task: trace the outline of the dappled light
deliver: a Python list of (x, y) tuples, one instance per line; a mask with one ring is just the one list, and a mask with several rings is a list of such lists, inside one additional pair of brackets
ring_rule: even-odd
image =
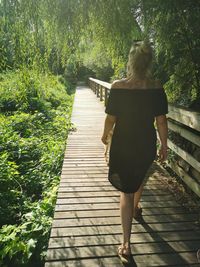
[[(199, 32), (200, 18), (200, 0), (58, 0), (0, 0), (0, 205), (0, 267), (105, 267), (198, 266), (200, 259), (200, 201), (200, 36)], [(126, 232), (131, 231), (130, 243), (131, 251), (129, 264), (124, 264), (118, 249)], [(131, 97), (114, 96), (116, 102), (109, 101), (116, 92), (126, 88)], [(131, 201), (138, 193), (143, 193), (135, 208)], [(151, 96), (145, 97), (146, 91), (153, 92)], [(118, 142), (125, 132), (123, 143)], [(123, 229), (124, 217), (128, 226)], [(140, 94), (142, 90), (143, 97), (140, 104)], [(124, 120), (129, 113), (130, 120)], [(129, 212), (124, 212), (129, 205)]]

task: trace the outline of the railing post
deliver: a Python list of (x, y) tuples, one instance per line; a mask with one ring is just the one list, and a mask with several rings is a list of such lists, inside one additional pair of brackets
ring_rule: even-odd
[(92, 81), (92, 90), (95, 94), (95, 83), (96, 82)]
[(92, 81), (89, 80), (89, 85), (91, 89), (92, 91), (93, 89), (93, 85)]
[(97, 94), (97, 87), (98, 87), (97, 83), (95, 83), (95, 94)]
[(104, 105), (106, 105), (109, 95), (110, 90), (109, 87), (110, 89), (110, 84), (105, 82), (100, 81), (95, 79), (89, 78), (89, 85), (90, 85), (92, 90), (100, 100), (104, 102)]
[(104, 104), (106, 107), (108, 96), (108, 89), (106, 88), (104, 88), (105, 91)]
[(100, 85), (100, 101), (104, 100), (103, 99), (103, 86)]
[(100, 95), (100, 89), (99, 91), (100, 86), (101, 85), (97, 84), (97, 97), (101, 96)]

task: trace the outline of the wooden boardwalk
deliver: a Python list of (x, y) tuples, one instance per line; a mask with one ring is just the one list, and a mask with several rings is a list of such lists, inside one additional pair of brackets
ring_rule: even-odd
[[(119, 192), (113, 188), (107, 180), (107, 168), (104, 157), (104, 148), (100, 140), (102, 134), (105, 115), (103, 105), (95, 95), (88, 87), (78, 86), (76, 92), (72, 116), (72, 122), (77, 126), (77, 131), (71, 133), (68, 138), (57, 201), (46, 260), (45, 267), (117, 267), (123, 266), (116, 253), (118, 245), (122, 242), (122, 231), (120, 223), (119, 210)], [(175, 200), (172, 194), (166, 190), (166, 185), (160, 180), (164, 179), (164, 173), (159, 167), (155, 167), (155, 172), (149, 179), (145, 187), (141, 202), (143, 209), (143, 216), (144, 220), (141, 224), (133, 219), (131, 240), (132, 246), (133, 262), (127, 266), (137, 266), (142, 267), (159, 266), (191, 266), (195, 267), (200, 266), (197, 262), (196, 253), (197, 249), (200, 248), (200, 234), (196, 228), (195, 223), (197, 216), (184, 210)]]

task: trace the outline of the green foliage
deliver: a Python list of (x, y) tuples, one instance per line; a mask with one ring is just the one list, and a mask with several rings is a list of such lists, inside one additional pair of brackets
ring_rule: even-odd
[[(47, 0), (42, 1), (38, 0), (28, 0), (24, 1), (2, 0), (0, 3), (0, 49), (1, 53), (0, 62), (0, 71), (11, 69), (17, 69), (20, 67), (25, 65), (40, 71), (49, 70), (55, 74), (62, 74), (64, 70), (67, 60), (71, 53), (71, 49), (69, 41), (71, 34), (68, 30), (60, 25), (60, 17), (58, 17), (58, 12), (61, 12), (62, 1), (55, 1), (54, 3)], [(70, 16), (70, 11), (67, 8), (65, 12), (69, 12), (66, 17)]]
[[(51, 109), (51, 107), (56, 108), (61, 104), (62, 100), (63, 93), (63, 89), (62, 85), (58, 85), (56, 80), (51, 76), (33, 71), (27, 71), (26, 69), (22, 69), (17, 71), (4, 74), (0, 77), (0, 111), (3, 112), (21, 111), (26, 112), (32, 112), (32, 113), (36, 111), (40, 112), (44, 112)], [(55, 92), (55, 86), (57, 86), (57, 90)]]
[(111, 59), (108, 54), (108, 51), (106, 51), (106, 47), (102, 43), (93, 41), (95, 42), (94, 43), (90, 42), (87, 42), (87, 44), (83, 41), (80, 45), (80, 60), (85, 67), (89, 70), (92, 70), (97, 78), (102, 80), (109, 81), (110, 78), (113, 74), (112, 63)]
[[(148, 38), (153, 42), (155, 54), (154, 76), (162, 81), (166, 90), (170, 102), (177, 103), (188, 107), (194, 101), (200, 101), (200, 38), (198, 30), (200, 21), (200, 1), (174, 0), (165, 1), (159, 0), (152, 1), (148, 0), (122, 1), (111, 1), (101, 0), (99, 1), (87, 1), (88, 13), (87, 22), (83, 36), (81, 39), (81, 53), (83, 64), (95, 71), (97, 77), (105, 80), (109, 80), (105, 73), (112, 79), (126, 77), (126, 65), (129, 49), (133, 40)], [(113, 77), (109, 72), (107, 67), (111, 64), (114, 73)]]
[(177, 103), (188, 107), (192, 101), (196, 99), (200, 100), (200, 52), (200, 36), (198, 30), (198, 26), (200, 22), (200, 1), (174, 0), (165, 1), (157, 0), (153, 1), (145, 0), (138, 0), (137, 6), (134, 8), (140, 9), (140, 15), (143, 19), (142, 24), (146, 34), (155, 42), (155, 51), (157, 63), (157, 67), (154, 74), (165, 83), (165, 88), (167, 92), (170, 102)]
[[(155, 53), (154, 76), (162, 81), (168, 95), (170, 102), (172, 102), (187, 106), (196, 101), (200, 103), (200, 38), (198, 30), (200, 21), (200, 0), (194, 0), (188, 1), (171, 0), (167, 1), (157, 0), (153, 1), (147, 0), (130, 0), (120, 1), (92, 0), (90, 1), (78, 1), (79, 5), (74, 0), (74, 6), (75, 10), (79, 9), (80, 22), (84, 25), (80, 35), (78, 51), (82, 64), (95, 72), (95, 76), (101, 79), (109, 81), (110, 79), (121, 78), (126, 75), (126, 66), (129, 50), (133, 40), (146, 38), (150, 39), (153, 43)], [(77, 11), (74, 13), (76, 21)]]
[(54, 179), (54, 183), (49, 189), (48, 187), (48, 192), (43, 194), (43, 198), (41, 201), (32, 203), (30, 211), (24, 214), (23, 214), (20, 225), (4, 225), (0, 231), (0, 244), (1, 249), (0, 256), (0, 263), (4, 264), (4, 266), (10, 266), (14, 267), (23, 266), (41, 266), (41, 260), (44, 260), (45, 253), (44, 252), (48, 243), (49, 233), (52, 221), (52, 208), (55, 204), (57, 187), (57, 183), (58, 179)]
[[(69, 92), (73, 92), (73, 87), (78, 77), (86, 79), (91, 74), (101, 79), (108, 81), (125, 76), (128, 53), (133, 40), (138, 39), (148, 38), (154, 43), (155, 57), (154, 75), (162, 81), (166, 89), (170, 101), (188, 106), (194, 101), (200, 101), (200, 59), (200, 40), (199, 36), (200, 0), (170, 0), (166, 1), (158, 0), (86, 0), (62, 0), (56, 1), (42, 0), (34, 0), (19, 1), (5, 0), (0, 2), (0, 22), (2, 26), (0, 30), (0, 49), (1, 53), (0, 64), (0, 70), (17, 69), (27, 65), (40, 71), (50, 71), (55, 74), (64, 74), (68, 84)], [(38, 92), (32, 92), (31, 105), (24, 103), (29, 107), (47, 109), (37, 102), (33, 95)], [(15, 101), (7, 103), (12, 111), (16, 106)], [(25, 105), (22, 110), (26, 109)]]
[(68, 95), (64, 85), (59, 82), (57, 77), (47, 74), (40, 74), (36, 71), (23, 69), (23, 71), (11, 72), (1, 76), (0, 87), (1, 99), (0, 104), (2, 113), (0, 119), (0, 167), (1, 171), (0, 186), (0, 225), (3, 226), (0, 232), (0, 265), (9, 266), (40, 266), (44, 257), (49, 235), (56, 195), (57, 185), (58, 185), (64, 153), (66, 140), (68, 132), (71, 128), (70, 118), (73, 96)]
[(128, 52), (134, 39), (141, 39), (141, 29), (132, 14), (132, 8), (134, 1), (129, 0), (123, 1), (110, 1), (102, 0), (98, 1), (94, 0), (95, 1), (81, 1), (84, 10), (84, 5), (87, 5), (88, 15), (85, 19), (87, 22), (84, 27), (84, 31), (81, 37), (79, 44), (80, 59), (86, 67), (93, 70), (97, 78), (109, 81), (115, 78), (123, 77), (125, 73)]
[(74, 93), (75, 86), (77, 81), (77, 60), (75, 56), (73, 55), (71, 55), (68, 59), (68, 61), (67, 61), (63, 75), (63, 79), (64, 83), (67, 87), (68, 91), (67, 91), (69, 94)]

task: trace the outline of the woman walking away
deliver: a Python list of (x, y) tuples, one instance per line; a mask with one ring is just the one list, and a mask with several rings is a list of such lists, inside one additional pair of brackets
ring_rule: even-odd
[(144, 179), (157, 154), (156, 143), (157, 138), (154, 126), (155, 119), (161, 145), (159, 155), (161, 161), (166, 160), (167, 154), (167, 122), (165, 114), (168, 112), (167, 98), (164, 90), (159, 81), (154, 80), (150, 75), (150, 71), (152, 60), (152, 49), (149, 43), (144, 42), (135, 44), (130, 50), (127, 68), (127, 78), (113, 82), (111, 88), (105, 112), (107, 113), (105, 121), (104, 130), (102, 138), (102, 142), (106, 145), (106, 141), (109, 131), (114, 128), (109, 159), (109, 171), (108, 178), (110, 182), (116, 189), (120, 191), (120, 212), (123, 235), (122, 243), (118, 250), (118, 254), (124, 263), (129, 263), (131, 254), (130, 242), (132, 222), (133, 217), (139, 208), (138, 204), (142, 191)]

